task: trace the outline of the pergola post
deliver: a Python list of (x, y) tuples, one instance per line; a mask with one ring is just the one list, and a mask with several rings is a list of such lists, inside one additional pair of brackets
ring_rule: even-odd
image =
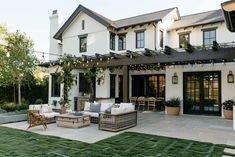
[(124, 66), (123, 67), (123, 102), (127, 103), (129, 100), (129, 67), (130, 66), (126, 65)]

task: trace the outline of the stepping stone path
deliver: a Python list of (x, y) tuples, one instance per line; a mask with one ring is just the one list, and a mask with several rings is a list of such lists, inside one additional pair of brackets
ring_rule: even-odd
[(222, 156), (223, 157), (235, 157), (235, 149), (227, 148), (224, 149), (224, 154), (227, 154)]

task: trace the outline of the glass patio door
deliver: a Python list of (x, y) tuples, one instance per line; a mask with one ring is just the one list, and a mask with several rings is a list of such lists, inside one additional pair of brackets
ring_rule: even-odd
[(220, 72), (194, 72), (192, 73), (184, 73), (184, 113), (187, 114), (193, 114), (214, 115), (218, 115), (218, 117), (221, 113), (221, 89), (220, 84), (221, 76)]

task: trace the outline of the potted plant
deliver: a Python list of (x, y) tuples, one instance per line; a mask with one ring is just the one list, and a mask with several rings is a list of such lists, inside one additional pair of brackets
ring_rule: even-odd
[(59, 102), (57, 103), (59, 103), (61, 107), (61, 111), (60, 112), (61, 114), (65, 114), (67, 110), (70, 106), (69, 104), (69, 100), (64, 100), (62, 97)]
[(171, 98), (165, 102), (166, 114), (169, 115), (175, 115), (173, 116), (179, 115), (180, 110), (180, 106), (181, 102), (180, 98), (172, 97), (174, 98)]
[(222, 106), (223, 104), (223, 113), (225, 118), (228, 119), (233, 119), (233, 105), (235, 105), (235, 104), (234, 100), (228, 100), (224, 102), (223, 102)]

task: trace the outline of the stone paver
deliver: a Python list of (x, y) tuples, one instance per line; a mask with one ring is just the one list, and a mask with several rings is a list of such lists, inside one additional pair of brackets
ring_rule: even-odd
[(235, 149), (225, 148), (224, 151), (226, 153), (232, 154), (235, 155)]
[[(138, 113), (138, 122), (137, 126), (124, 131), (138, 132), (163, 136), (180, 138), (193, 140), (205, 142), (211, 142), (217, 144), (222, 144), (235, 145), (235, 132), (232, 128), (232, 121), (224, 119), (219, 117), (197, 116), (188, 115), (176, 116), (168, 116), (163, 113), (155, 112), (149, 112), (145, 113)], [(41, 134), (57, 136), (69, 139), (76, 140), (89, 143), (94, 143), (101, 140), (118, 134), (123, 132), (116, 133), (98, 130), (98, 124), (91, 124), (91, 126), (86, 127), (78, 129), (73, 129), (57, 127), (56, 124), (50, 124), (47, 131), (43, 131), (42, 126), (38, 126), (29, 130), (30, 131)], [(20, 122), (18, 123), (13, 123), (2, 125), (8, 127), (26, 130), (27, 126), (27, 122)]]

